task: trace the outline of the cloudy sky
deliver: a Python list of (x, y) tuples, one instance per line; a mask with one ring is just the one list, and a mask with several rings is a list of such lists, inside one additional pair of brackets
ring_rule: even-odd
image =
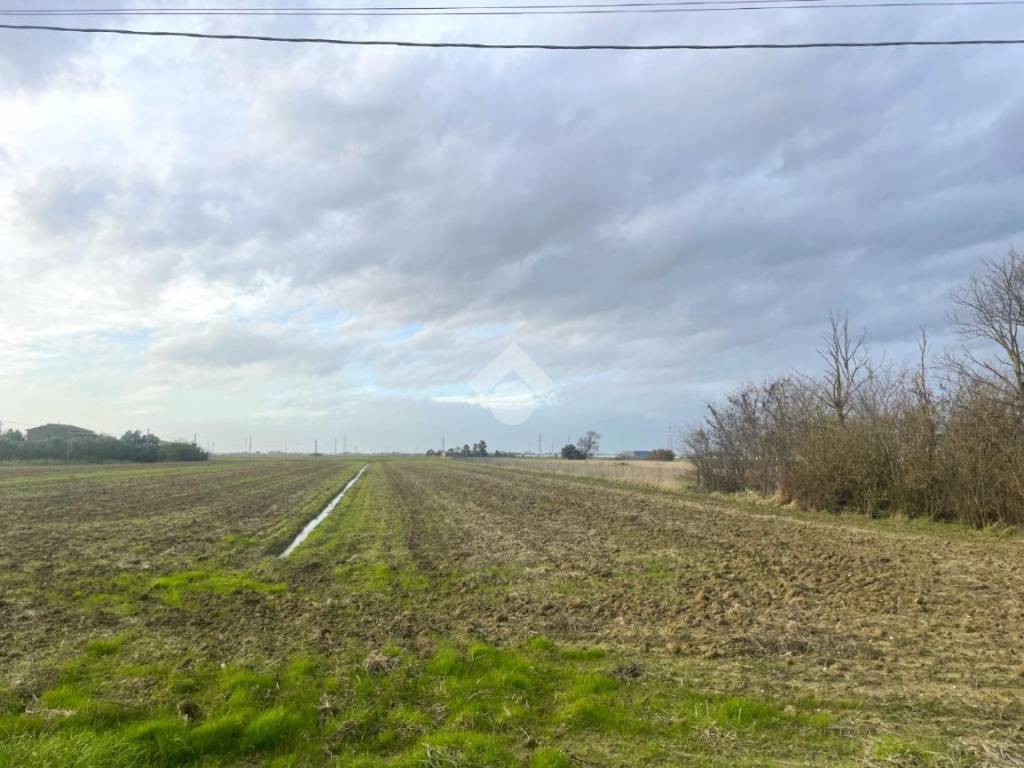
[[(695, 421), (704, 401), (743, 381), (815, 366), (814, 346), (831, 307), (867, 329), (872, 349), (896, 360), (909, 352), (921, 323), (943, 343), (948, 290), (971, 273), (979, 259), (1024, 243), (1024, 51), (1015, 47), (734, 52), (586, 53), (369, 49), (0, 31), (0, 418), (21, 427), (60, 420), (113, 433), (136, 427), (238, 451), (251, 433), (257, 449), (331, 447), (335, 438), (361, 450), (413, 449), (485, 439), (494, 447), (522, 450), (597, 428), (609, 451), (664, 445), (667, 429)], [(1024, 8), (931, 7), (638, 15), (444, 18), (290, 18), (86, 19), (87, 25), (365, 38), (577, 43), (723, 42), (1024, 37)], [(478, 374), (514, 343), (551, 382), (528, 420), (494, 418), (488, 406), (523, 391), (512, 379), (481, 393)]]

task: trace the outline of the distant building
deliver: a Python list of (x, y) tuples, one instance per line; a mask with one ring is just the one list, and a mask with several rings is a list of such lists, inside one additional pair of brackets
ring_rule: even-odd
[(37, 427), (28, 429), (26, 433), (26, 439), (31, 442), (41, 442), (56, 438), (65, 439), (69, 438), (73, 440), (94, 437), (95, 433), (93, 431), (72, 425), (56, 424), (51, 423)]
[(649, 458), (652, 452), (651, 450), (635, 450), (630, 452), (634, 458), (641, 459), (645, 459)]

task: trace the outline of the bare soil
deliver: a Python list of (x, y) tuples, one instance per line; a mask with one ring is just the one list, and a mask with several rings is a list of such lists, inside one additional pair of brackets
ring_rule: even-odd
[(952, 529), (947, 536), (888, 524), (844, 524), (843, 520), (767, 512), (756, 507), (625, 489), (453, 462), (383, 465), (379, 472), (394, 492), (394, 513), (404, 520), (407, 546), (419, 568), (428, 573), (457, 574), (445, 628), (474, 628), (493, 638), (509, 639), (535, 632), (574, 641), (598, 642), (660, 652), (758, 664), (774, 684), (834, 696), (931, 698), (967, 701), (1003, 724), (1006, 711), (1020, 712), (1024, 675), (1024, 541)]
[[(623, 660), (621, 678), (632, 679), (654, 669), (710, 691), (836, 703), (861, 713), (851, 730), (885, 733), (891, 728), (922, 724), (952, 740), (973, 739), (990, 752), (1019, 758), (1024, 750), (1024, 539), (939, 525), (837, 518), (688, 493), (648, 490), (487, 464), (439, 460), (376, 461), (335, 511), (286, 561), (276, 557), (287, 542), (358, 470), (363, 462), (315, 461), (214, 462), (203, 467), (0, 468), (0, 683), (27, 699), (55, 681), (55, 670), (91, 639), (129, 634), (175, 663), (287, 659), (295, 653), (336, 654), (395, 646), (426, 654), (442, 642), (469, 638), (509, 646), (542, 635), (569, 646), (603, 645)], [(127, 685), (118, 695), (143, 703), (152, 692)]]

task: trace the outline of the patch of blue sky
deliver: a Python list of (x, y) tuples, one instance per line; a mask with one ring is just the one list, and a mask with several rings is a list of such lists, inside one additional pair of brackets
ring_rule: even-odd
[(376, 379), (377, 379), (375, 371), (371, 365), (354, 360), (345, 366), (344, 371), (344, 379), (348, 387), (363, 390), (367, 392), (377, 391)]
[(424, 329), (422, 323), (410, 323), (392, 332), (386, 336), (386, 340), (391, 341), (404, 341), (414, 336)]
[(145, 351), (150, 344), (153, 334), (152, 329), (135, 329), (124, 331), (102, 331), (92, 334), (93, 339), (115, 346), (128, 353), (140, 353)]
[(463, 340), (486, 340), (510, 335), (512, 332), (512, 325), (508, 323), (491, 323), (458, 330), (457, 336)]
[(304, 307), (272, 312), (265, 316), (268, 321), (277, 325), (301, 324), (306, 331), (324, 335), (329, 335), (337, 333), (345, 323), (349, 322), (357, 317), (355, 313), (344, 309)]
[(103, 371), (117, 370), (127, 374), (136, 370), (142, 365), (143, 355), (149, 346), (152, 336), (152, 329), (134, 329), (130, 330), (105, 330), (74, 334), (37, 341), (34, 346), (36, 362), (34, 368), (37, 376), (65, 378), (71, 369), (81, 375), (90, 371), (97, 374)]

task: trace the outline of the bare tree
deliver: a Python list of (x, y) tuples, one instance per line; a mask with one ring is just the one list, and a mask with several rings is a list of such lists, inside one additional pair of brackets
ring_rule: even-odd
[(930, 385), (928, 371), (928, 341), (926, 328), (922, 325), (919, 329), (919, 358), (917, 366), (910, 378), (911, 388), (919, 408), (927, 413), (931, 413), (934, 407), (934, 396)]
[(856, 396), (870, 376), (870, 362), (865, 349), (865, 336), (863, 332), (855, 338), (850, 336), (848, 316), (844, 314), (841, 318), (830, 312), (830, 329), (823, 335), (825, 346), (816, 351), (825, 362), (826, 367), (821, 380), (814, 387), (815, 394), (822, 405), (832, 412), (840, 423), (844, 423), (850, 414)]
[(585, 435), (578, 439), (576, 447), (581, 455), (581, 458), (586, 459), (591, 457), (599, 451), (601, 435), (594, 430), (588, 430)]
[[(980, 271), (973, 276), (967, 284), (952, 293), (952, 299), (957, 307), (950, 318), (965, 343), (963, 357), (953, 361), (954, 368), (962, 375), (977, 384), (993, 384), (1007, 391), (1018, 407), (1024, 405), (1024, 258), (1012, 248), (1002, 261), (985, 260)], [(979, 340), (993, 343), (999, 350), (999, 356), (991, 359), (980, 359), (966, 344)]]

